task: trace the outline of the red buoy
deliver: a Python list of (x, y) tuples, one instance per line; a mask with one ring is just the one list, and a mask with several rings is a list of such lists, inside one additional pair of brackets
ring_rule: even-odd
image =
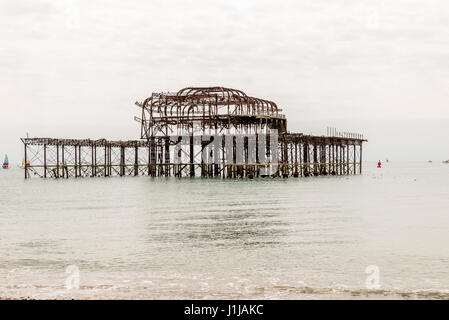
[(381, 168), (381, 164), (380, 159), (377, 164), (377, 168)]

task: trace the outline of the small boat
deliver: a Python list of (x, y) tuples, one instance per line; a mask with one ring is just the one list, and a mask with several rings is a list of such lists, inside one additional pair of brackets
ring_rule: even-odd
[(2, 166), (3, 169), (8, 169), (9, 167), (8, 157), (9, 156), (5, 155), (5, 158), (3, 163)]
[(443, 163), (449, 163), (449, 160), (444, 160)]

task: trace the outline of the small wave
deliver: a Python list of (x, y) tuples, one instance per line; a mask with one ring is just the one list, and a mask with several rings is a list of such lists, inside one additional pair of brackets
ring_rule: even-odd
[(430, 289), (410, 290), (394, 290), (384, 289), (380, 290), (356, 289), (342, 287), (316, 288), (308, 286), (292, 286), (284, 285), (244, 287), (244, 290), (238, 290), (238, 284), (227, 285), (227, 289), (223, 288), (215, 288), (208, 283), (203, 283), (197, 290), (179, 284), (156, 286), (151, 282), (139, 285), (104, 285), (81, 285), (79, 289), (71, 291), (66, 289), (62, 286), (30, 285), (11, 285), (0, 287), (0, 299), (149, 299), (247, 299), (330, 299), (334, 300), (345, 299), (354, 299), (358, 300), (371, 299), (415, 299), (438, 300), (449, 300), (449, 290)]
[(318, 299), (320, 295), (333, 296), (337, 297), (340, 296), (349, 296), (362, 299), (363, 298), (370, 298), (375, 299), (383, 297), (393, 299), (397, 298), (412, 299), (434, 299), (449, 300), (449, 290), (426, 289), (416, 290), (396, 290), (380, 289), (378, 290), (362, 289), (334, 288), (318, 288), (306, 287), (274, 286), (280, 291), (287, 291), (291, 293), (296, 293), (317, 296)]

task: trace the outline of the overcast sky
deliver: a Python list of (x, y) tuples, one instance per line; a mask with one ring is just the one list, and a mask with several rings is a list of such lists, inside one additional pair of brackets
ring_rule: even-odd
[(403, 0), (375, 1), (353, 0), (327, 1), (320, 0), (302, 1), (230, 1), (124, 1), (0, 0), (0, 94), (1, 98), (0, 129), (0, 158), (7, 152), (12, 162), (21, 160), (23, 148), (18, 138), (28, 132), (32, 136), (111, 138), (118, 139), (137, 139), (140, 132), (138, 124), (132, 120), (137, 111), (134, 102), (145, 98), (155, 91), (174, 91), (187, 86), (224, 86), (241, 89), (249, 95), (274, 100), (287, 114), (290, 131), (324, 134), (327, 126), (335, 126), (344, 131), (362, 132), (370, 140), (365, 149), (368, 159), (449, 159), (449, 2), (432, 0), (423, 1)]

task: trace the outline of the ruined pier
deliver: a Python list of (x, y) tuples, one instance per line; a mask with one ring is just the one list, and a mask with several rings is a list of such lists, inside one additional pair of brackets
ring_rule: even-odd
[(317, 136), (288, 132), (286, 118), (274, 102), (249, 96), (238, 90), (219, 87), (184, 88), (176, 93), (154, 93), (142, 102), (136, 102), (141, 116), (134, 119), (140, 123), (140, 140), (122, 141), (79, 139), (23, 138), (25, 163), (25, 177), (62, 178), (123, 176), (132, 175), (190, 177), (246, 178), (269, 177), (301, 177), (325, 175), (353, 175), (362, 173), (362, 144), (366, 141), (361, 134), (341, 132), (329, 127), (325, 136)]

